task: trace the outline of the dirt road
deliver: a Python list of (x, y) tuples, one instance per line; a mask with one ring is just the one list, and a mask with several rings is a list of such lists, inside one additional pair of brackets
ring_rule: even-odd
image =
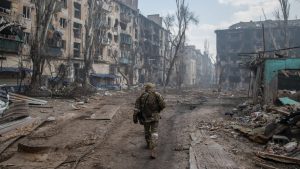
[[(28, 163), (28, 158), (24, 161), (24, 154), (20, 153), (16, 153), (18, 148), (18, 143), (33, 146), (42, 146), (47, 149), (46, 155), (53, 155), (63, 163), (56, 168), (63, 169), (75, 168), (82, 169), (189, 169), (206, 169), (213, 169), (217, 168), (232, 169), (238, 168), (243, 169), (254, 169), (251, 155), (253, 144), (242, 137), (236, 138), (232, 137), (231, 131), (227, 132), (226, 126), (211, 130), (202, 130), (203, 126), (219, 123), (222, 124), (225, 120), (224, 113), (226, 109), (230, 109), (241, 99), (223, 98), (218, 98), (218, 95), (212, 94), (208, 95), (195, 89), (177, 94), (174, 92), (164, 96), (168, 106), (162, 113), (162, 117), (159, 127), (159, 148), (158, 157), (155, 161), (150, 159), (150, 152), (146, 148), (143, 130), (143, 126), (137, 124), (133, 124), (132, 117), (134, 102), (139, 93), (125, 93), (108, 97), (97, 97), (89, 103), (81, 110), (76, 111), (72, 110), (70, 105), (62, 101), (56, 101), (53, 104), (62, 106), (53, 110), (52, 115), (57, 115), (56, 121), (45, 124), (32, 133), (32, 134), (17, 142), (4, 153), (8, 154), (2, 158), (4, 168), (24, 168), (24, 164), (30, 167), (32, 163)], [(111, 121), (85, 120), (94, 112), (105, 105), (115, 105), (120, 106), (119, 111)], [(51, 168), (51, 163), (40, 161), (35, 165), (47, 168)], [(38, 154), (34, 154), (31, 161), (38, 159), (43, 160), (44, 155)], [(54, 157), (53, 161), (59, 162)], [(40, 112), (34, 113), (38, 116)]]
[[(102, 144), (95, 149), (93, 153), (89, 155), (79, 164), (78, 168), (89, 168), (112, 169), (181, 169), (190, 168), (190, 155), (191, 133), (195, 132), (197, 126), (200, 121), (206, 120), (210, 121), (218, 118), (222, 118), (220, 112), (224, 112), (224, 106), (221, 100), (210, 98), (208, 101), (201, 104), (195, 105), (188, 101), (182, 102), (186, 99), (199, 103), (204, 99), (196, 95), (192, 96), (181, 96), (167, 95), (166, 98), (168, 106), (162, 114), (162, 120), (160, 121), (159, 132), (159, 156), (157, 160), (152, 160), (149, 158), (150, 152), (146, 150), (143, 132), (143, 126), (132, 124), (132, 111), (128, 110), (124, 110), (119, 119), (107, 136)], [(227, 167), (217, 166), (214, 164), (208, 165), (205, 168), (225, 168)], [(229, 147), (225, 146), (220, 145), (220, 147), (225, 149)], [(231, 162), (236, 166), (235, 162)], [(201, 159), (205, 159), (202, 156)]]

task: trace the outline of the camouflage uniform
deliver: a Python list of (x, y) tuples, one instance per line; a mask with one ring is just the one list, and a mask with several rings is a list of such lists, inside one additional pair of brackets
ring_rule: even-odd
[(146, 85), (146, 91), (136, 100), (135, 107), (135, 112), (133, 116), (135, 120), (139, 115), (137, 114), (140, 113), (140, 117), (139, 119), (140, 123), (144, 125), (145, 139), (147, 143), (148, 148), (150, 149), (154, 149), (157, 147), (158, 137), (158, 126), (160, 117), (160, 113), (165, 107), (165, 103), (163, 97), (157, 92), (152, 91), (150, 87), (148, 90)]

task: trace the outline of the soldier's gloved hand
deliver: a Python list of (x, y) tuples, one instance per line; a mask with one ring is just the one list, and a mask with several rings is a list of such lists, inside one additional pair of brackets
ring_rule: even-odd
[(138, 123), (138, 119), (137, 115), (133, 115), (133, 120), (134, 124), (137, 124)]

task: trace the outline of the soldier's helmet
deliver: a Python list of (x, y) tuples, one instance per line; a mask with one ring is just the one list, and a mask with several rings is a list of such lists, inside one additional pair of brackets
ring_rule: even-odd
[(155, 84), (151, 83), (145, 83), (144, 87), (146, 91), (147, 90), (150, 90), (155, 88)]

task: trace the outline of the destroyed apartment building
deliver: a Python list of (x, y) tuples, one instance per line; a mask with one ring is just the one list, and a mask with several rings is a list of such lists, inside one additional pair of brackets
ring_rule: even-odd
[[(131, 1), (123, 0), (116, 1), (103, 1), (102, 10), (104, 14), (101, 19), (101, 29), (105, 32), (105, 36), (101, 37), (102, 41), (93, 53), (93, 62), (92, 69), (90, 73), (90, 80), (93, 85), (98, 88), (107, 88), (111, 89), (123, 87), (130, 83), (130, 85), (136, 85), (150, 80), (157, 83), (162, 83), (163, 69), (162, 71), (163, 57), (167, 40), (167, 32), (162, 26), (162, 18), (158, 15), (143, 16), (138, 9), (138, 0)], [(85, 21), (88, 15), (87, 0), (78, 1), (76, 0), (66, 1), (62, 1), (62, 7), (60, 11), (55, 14), (50, 24), (47, 36), (47, 45), (45, 54), (49, 61), (45, 66), (43, 73), (43, 85), (48, 86), (58, 82), (64, 82), (68, 83), (82, 80), (81, 76), (83, 73), (85, 45)], [(1, 47), (1, 71), (6, 82), (1, 80), (1, 84), (13, 87), (20, 86), (27, 86), (30, 82), (30, 75), (32, 71), (32, 65), (30, 56), (31, 48), (31, 43), (35, 40), (34, 36), (36, 24), (35, 19), (35, 4), (29, 0), (15, 1), (17, 0), (3, 0), (0, 5), (1, 27), (0, 31)], [(129, 78), (129, 82), (125, 81)]]
[[(242, 22), (235, 24), (224, 30), (216, 30), (217, 40), (217, 60), (216, 71), (217, 81), (219, 85), (224, 89), (241, 89), (248, 90), (251, 79), (251, 72), (249, 68), (241, 66), (243, 63), (243, 59), (249, 59), (253, 53), (257, 53), (265, 51), (271, 51), (275, 50), (284, 49), (287, 45), (283, 35), (283, 21), (265, 20), (267, 21), (252, 22)], [(292, 20), (288, 22), (288, 27), (287, 31), (289, 36), (288, 41), (288, 47), (294, 47), (299, 46), (300, 20)], [(299, 57), (299, 49), (294, 49), (289, 52), (288, 56), (280, 56), (283, 57)], [(278, 54), (282, 55), (281, 53), (277, 52), (277, 56)], [(274, 53), (270, 54), (275, 56)]]

